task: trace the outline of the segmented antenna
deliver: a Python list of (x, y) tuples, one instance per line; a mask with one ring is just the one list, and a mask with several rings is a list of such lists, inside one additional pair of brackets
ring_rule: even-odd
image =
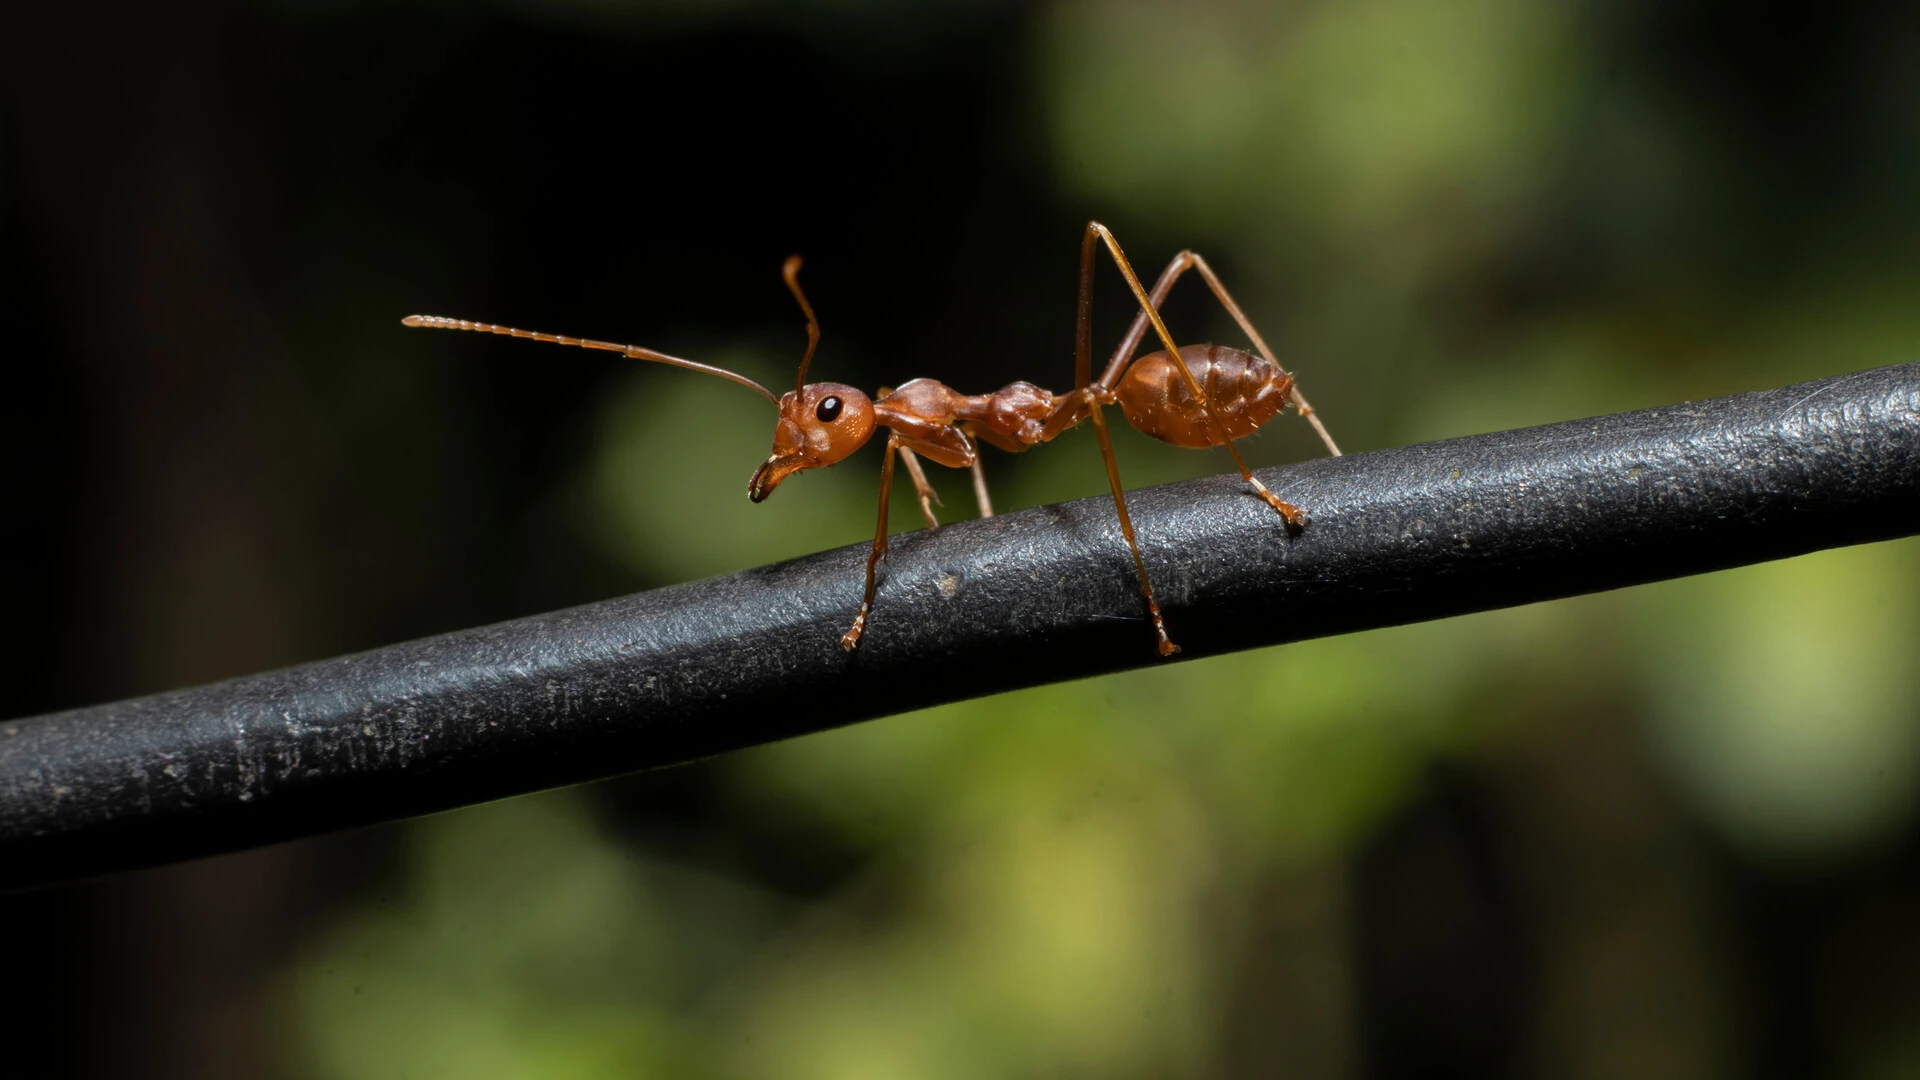
[(797, 254), (788, 257), (783, 266), (782, 274), (787, 285), (797, 300), (807, 319), (808, 344), (796, 377), (796, 391), (803, 390), (805, 385), (805, 376), (818, 344), (820, 333), (818, 321), (812, 308), (798, 282), (798, 273), (802, 265), (802, 258)]
[(763, 386), (747, 377), (731, 371), (637, 346), (523, 330), (502, 325), (439, 316), (411, 315), (401, 319), (404, 326), (483, 332), (593, 350), (616, 352), (628, 357), (664, 363), (725, 378), (754, 390), (778, 406), (780, 400)]

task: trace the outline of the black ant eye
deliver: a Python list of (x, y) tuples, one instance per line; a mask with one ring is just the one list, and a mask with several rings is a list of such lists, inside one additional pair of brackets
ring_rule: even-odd
[(824, 423), (831, 423), (839, 417), (842, 411), (843, 403), (841, 399), (835, 396), (829, 396), (821, 401), (816, 410), (817, 419)]

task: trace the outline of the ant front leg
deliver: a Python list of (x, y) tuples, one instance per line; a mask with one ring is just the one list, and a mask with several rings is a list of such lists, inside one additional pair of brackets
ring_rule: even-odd
[(861, 607), (849, 631), (842, 637), (840, 644), (844, 650), (851, 652), (857, 647), (871, 610), (876, 588), (876, 568), (886, 554), (888, 545), (888, 510), (893, 478), (893, 466), (896, 453), (902, 451), (901, 438), (890, 432), (883, 461), (878, 504), (878, 519), (875, 538), (866, 565), (865, 589)]

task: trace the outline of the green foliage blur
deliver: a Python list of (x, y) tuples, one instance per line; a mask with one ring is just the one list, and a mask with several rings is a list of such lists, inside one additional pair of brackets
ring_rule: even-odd
[[(1380, 1069), (1380, 971), (1430, 964), (1420, 977), (1474, 987), (1477, 956), (1425, 951), (1422, 926), (1476, 925), (1525, 953), (1521, 986), (1495, 990), (1491, 1015), (1522, 1017), (1521, 1072), (1587, 1077), (1764, 1075), (1741, 941), (1741, 875), (1816, 883), (1896, 849), (1913, 828), (1920, 741), (1920, 545), (1903, 540), (1579, 599), (1162, 667), (903, 715), (697, 765), (725, 823), (820, 869), (794, 881), (730, 850), (634, 842), (604, 792), (567, 790), (439, 816), (407, 827), (396, 881), (307, 944), (284, 975), (291, 1071), (317, 1078), (1353, 1076)], [(1878, 169), (1817, 220), (1754, 228), (1801, 196), (1791, 179), (1741, 177), (1744, 133), (1714, 129), (1684, 88), (1648, 84), (1618, 58), (1612, 5), (1499, 0), (1161, 4), (1072, 0), (1031, 19), (1027, 72), (1061, 198), (1113, 220), (1144, 273), (1188, 243), (1213, 257), (1343, 443), (1360, 450), (1748, 390), (1912, 359), (1920, 349), (1915, 74), (1872, 71), (1906, 95)], [(583, 468), (543, 499), (606, 558), (653, 582), (720, 574), (863, 538), (873, 514), (873, 454), (789, 482), (763, 507), (738, 496), (768, 436), (764, 403), (721, 381), (641, 368), (600, 403)], [(1860, 1013), (1881, 939), (1844, 918), (1807, 963), (1832, 1076), (1887, 1077), (1920, 1073), (1920, 1018)], [(1003, 509), (1101, 492), (1092, 440), (1076, 437), (993, 467)], [(1409, 841), (1463, 789), (1482, 807), (1511, 897), (1476, 907), (1470, 858)], [(1223, 459), (1124, 438), (1118, 452), (1132, 486), (1224, 470)], [(799, 342), (737, 341), (701, 356), (780, 386)], [(1290, 415), (1250, 445), (1258, 465), (1315, 453), (1312, 439)], [(934, 469), (948, 518), (969, 513), (965, 477)], [(1194, 304), (1187, 337), (1235, 340), (1229, 321)], [(876, 5), (822, 5), (844, 24), (904, 17)], [(1916, 910), (1889, 900), (1882, 919), (1911, 941)], [(552, 4), (556, 18), (595, 20), (600, 5)], [(919, 527), (904, 496), (893, 527)]]

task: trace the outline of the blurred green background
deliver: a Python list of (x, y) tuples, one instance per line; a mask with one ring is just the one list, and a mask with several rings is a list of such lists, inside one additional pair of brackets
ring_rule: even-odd
[[(722, 381), (528, 344), (400, 330), (415, 310), (646, 344), (784, 383), (804, 338), (776, 269), (798, 250), (826, 333), (815, 376), (872, 387), (927, 375), (976, 392), (1019, 378), (1067, 388), (1079, 226), (1102, 218), (1148, 274), (1185, 246), (1213, 260), (1349, 452), (1723, 394), (1915, 359), (1920, 338), (1920, 14), (1857, 1), (1787, 16), (1735, 3), (926, 1), (312, 0), (34, 8), (0, 32), (0, 321), (10, 340), (4, 464), (23, 546), (9, 607), (34, 638), (13, 653), (7, 716), (168, 688), (858, 543), (871, 527), (877, 451), (790, 482), (762, 507), (740, 497), (771, 427), (760, 400)], [(1890, 1077), (1920, 1075), (1920, 546), (1905, 540), (1574, 600), (1163, 667), (914, 713), (669, 771), (0, 901), (16, 933), (1, 1016), (16, 1076), (300, 1077)], [(987, 467), (1002, 509), (1102, 492), (1096, 447), (1084, 432)], [(1226, 460), (1119, 433), (1130, 486), (1225, 471)], [(1232, 325), (1190, 284), (1168, 306), (1177, 337), (1239, 343)], [(1256, 465), (1315, 455), (1318, 442), (1291, 416), (1247, 444)], [(1112, 342), (1128, 307), (1104, 271), (1096, 331)], [(963, 474), (933, 470), (952, 517), (969, 505)]]

